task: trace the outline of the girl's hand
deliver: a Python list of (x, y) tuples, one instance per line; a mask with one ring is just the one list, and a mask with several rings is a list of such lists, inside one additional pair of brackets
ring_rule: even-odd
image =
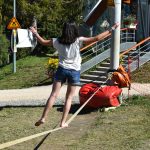
[(114, 24), (111, 28), (113, 30), (114, 30), (121, 24), (118, 22)]
[(31, 32), (35, 35), (38, 34), (36, 29), (35, 28), (31, 26), (30, 28), (29, 28)]

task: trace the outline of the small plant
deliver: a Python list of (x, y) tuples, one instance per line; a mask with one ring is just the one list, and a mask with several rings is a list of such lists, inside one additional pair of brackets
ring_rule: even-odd
[(46, 65), (47, 71), (47, 75), (50, 77), (52, 77), (57, 69), (58, 67), (58, 59), (56, 58), (49, 58), (47, 64)]
[(124, 63), (124, 58), (122, 57), (121, 56), (119, 62), (122, 66)]
[(137, 25), (137, 23), (136, 16), (134, 15), (130, 15), (125, 18), (123, 20), (124, 25)]

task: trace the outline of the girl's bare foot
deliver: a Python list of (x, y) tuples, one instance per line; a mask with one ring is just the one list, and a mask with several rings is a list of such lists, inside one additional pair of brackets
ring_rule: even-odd
[(40, 125), (45, 123), (45, 119), (42, 119), (38, 120), (35, 124), (35, 126), (40, 126)]
[(64, 128), (69, 126), (68, 125), (67, 123), (63, 123), (65, 124), (61, 124), (60, 127)]

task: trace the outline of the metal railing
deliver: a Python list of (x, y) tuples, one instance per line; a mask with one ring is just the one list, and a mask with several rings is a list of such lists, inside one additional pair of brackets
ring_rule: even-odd
[[(110, 34), (107, 36), (102, 40), (97, 42), (91, 43), (91, 44), (86, 46), (81, 49), (82, 63), (82, 72), (86, 71), (87, 69), (91, 69), (89, 68), (94, 66), (93, 65), (97, 64), (96, 63), (99, 63), (104, 60), (100, 58), (102, 57), (97, 57), (101, 54), (111, 49), (111, 34)], [(122, 29), (121, 30), (121, 43), (134, 42), (135, 42), (135, 32), (134, 30), (130, 30), (126, 28)], [(109, 52), (108, 51), (105, 55), (106, 58), (106, 54), (108, 55), (107, 58), (111, 57), (109, 56)], [(91, 63), (95, 63), (95, 64), (91, 64)], [(86, 64), (87, 62), (87, 66)], [(84, 68), (85, 66), (85, 69)]]
[(87, 61), (92, 58), (105, 51), (106, 49), (110, 48), (111, 42), (111, 37), (108, 37), (104, 39), (103, 40), (96, 43), (91, 47), (82, 53), (81, 52), (82, 60), (83, 62)]
[(121, 29), (121, 43), (130, 42), (135, 42), (135, 31), (137, 30), (133, 29), (123, 28), (125, 29)]
[[(128, 64), (128, 66), (130, 65), (130, 72), (131, 71), (133, 71), (138, 68), (142, 65), (150, 60), (150, 37), (148, 37), (137, 44), (128, 49), (122, 53), (121, 52), (120, 57), (123, 61), (124, 66), (126, 64)], [(128, 69), (129, 69), (129, 67), (127, 67), (125, 68)]]
[[(110, 49), (111, 47), (111, 34), (110, 34), (102, 40), (97, 42), (91, 43), (90, 45), (86, 46), (81, 49), (82, 63), (84, 63), (92, 58), (105, 51), (106, 50)], [(135, 42), (135, 30), (130, 30), (126, 28), (122, 29), (121, 30), (121, 43), (131, 42)]]

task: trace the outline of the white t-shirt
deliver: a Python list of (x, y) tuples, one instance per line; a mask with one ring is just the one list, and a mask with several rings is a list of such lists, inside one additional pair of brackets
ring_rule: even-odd
[(77, 38), (77, 40), (73, 43), (69, 45), (65, 45), (60, 43), (59, 42), (57, 38), (53, 38), (53, 47), (58, 51), (59, 57), (59, 66), (60, 66), (66, 69), (73, 69), (79, 71), (81, 68), (81, 62), (80, 47), (79, 38)]

